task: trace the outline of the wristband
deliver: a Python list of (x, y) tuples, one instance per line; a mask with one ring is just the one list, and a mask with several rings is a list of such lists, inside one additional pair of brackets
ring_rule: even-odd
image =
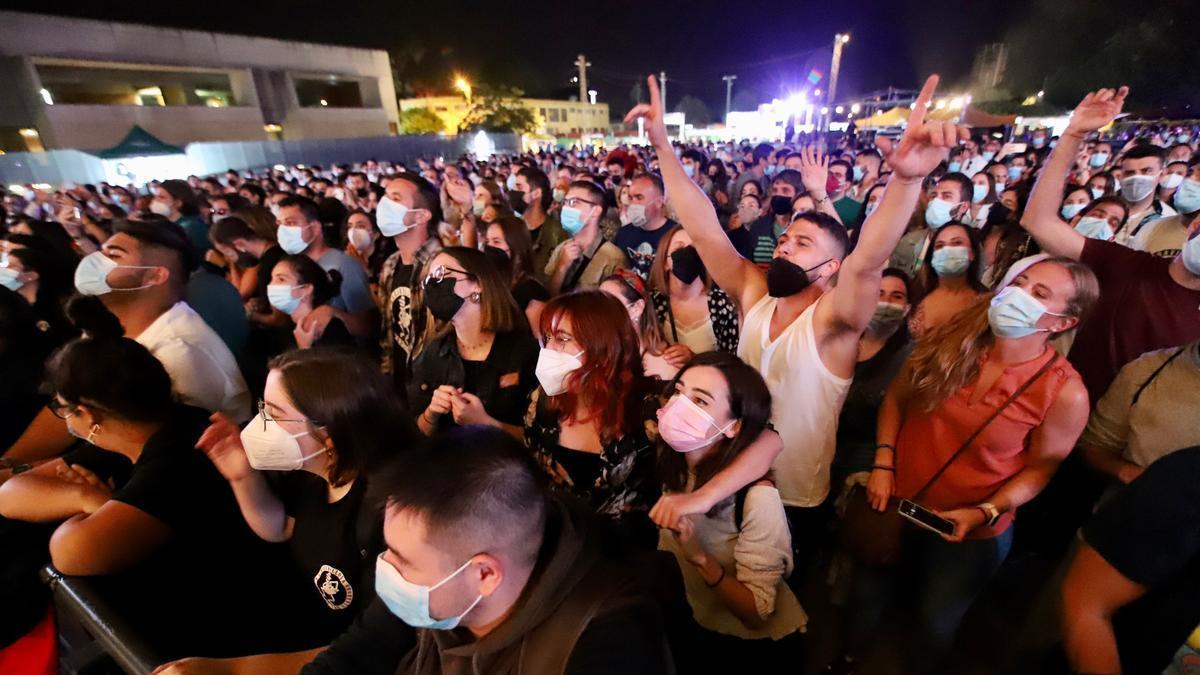
[(726, 576), (726, 572), (725, 568), (721, 565), (721, 574), (717, 580), (711, 584), (706, 581), (704, 582), (707, 587), (711, 589), (719, 586)]
[(876, 464), (872, 466), (872, 470), (882, 470), (890, 472), (895, 473), (895, 466), (891, 466)]
[(892, 450), (894, 452), (896, 449), (894, 445), (886, 443), (880, 443), (876, 445), (876, 449), (885, 448)]

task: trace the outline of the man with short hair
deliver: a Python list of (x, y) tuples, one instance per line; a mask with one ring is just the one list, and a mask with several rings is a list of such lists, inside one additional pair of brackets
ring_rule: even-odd
[(828, 192), (828, 196), (842, 223), (855, 223), (863, 208), (863, 204), (849, 196), (848, 191), (851, 186), (851, 177), (853, 170), (851, 163), (843, 159), (835, 159), (828, 164), (829, 183), (837, 182), (833, 190)]
[(553, 203), (553, 192), (546, 174), (536, 168), (524, 167), (517, 172), (513, 181), (514, 186), (509, 192), (510, 203), (516, 215), (524, 220), (530, 232), (535, 272), (543, 283), (548, 281), (548, 273), (544, 273), (552, 253), (569, 236), (564, 230), (558, 216), (549, 212), (550, 208)]
[(791, 222), (794, 199), (805, 191), (801, 172), (785, 169), (771, 180), (768, 213), (752, 223), (744, 226), (749, 234), (740, 240), (743, 247), (737, 250), (742, 257), (764, 267), (769, 263), (773, 256), (778, 238), (787, 230)]
[(434, 438), (427, 447), (406, 450), (387, 473), (372, 479), (372, 489), (385, 505), (383, 533), (387, 550), (377, 558), (375, 588), (378, 600), (354, 626), (300, 672), (304, 675), (444, 675), (475, 673), (528, 673), (532, 675), (574, 675), (597, 674), (665, 675), (674, 671), (657, 608), (639, 589), (637, 566), (615, 559), (601, 544), (589, 514), (550, 495), (523, 445), (500, 430), (467, 426)]
[(908, 233), (903, 236), (892, 255), (890, 265), (903, 271), (913, 278), (923, 264), (927, 248), (931, 245), (934, 233), (949, 222), (960, 221), (968, 211), (973, 194), (973, 182), (962, 173), (948, 173), (936, 183), (933, 196), (926, 208), (923, 219), (925, 226)]
[(602, 280), (619, 269), (628, 268), (629, 264), (621, 249), (605, 240), (601, 232), (599, 222), (604, 213), (605, 193), (599, 186), (589, 180), (577, 180), (569, 185), (560, 216), (563, 229), (570, 237), (554, 249), (543, 271), (549, 278), (549, 286), (552, 293), (556, 294), (568, 292), (578, 288), (591, 289), (598, 288)]
[[(880, 179), (880, 174), (882, 163), (882, 158), (877, 151), (871, 149), (862, 151), (856, 156), (854, 166), (852, 170), (854, 184), (849, 193), (854, 199), (860, 202), (864, 201), (866, 194)], [(848, 223), (852, 226), (854, 221), (842, 220), (844, 224)]]
[(675, 223), (665, 216), (666, 201), (661, 177), (653, 174), (638, 174), (629, 184), (630, 202), (626, 209), (624, 218), (629, 221), (624, 223), (614, 238), (614, 245), (625, 254), (635, 272), (644, 279), (648, 279), (650, 270), (655, 258), (655, 254), (662, 237)]
[(1189, 168), (1186, 176), (1175, 190), (1172, 201), (1177, 214), (1150, 221), (1128, 242), (1131, 249), (1148, 252), (1159, 257), (1172, 258), (1178, 254), (1186, 241), (1191, 223), (1200, 217), (1200, 161)]
[(1135, 146), (1124, 152), (1120, 161), (1122, 176), (1120, 183), (1120, 196), (1127, 206), (1129, 213), (1125, 226), (1116, 234), (1114, 241), (1127, 246), (1138, 235), (1144, 226), (1160, 218), (1177, 215), (1176, 211), (1158, 198), (1157, 192), (1164, 173), (1166, 152), (1161, 148), (1148, 144)]

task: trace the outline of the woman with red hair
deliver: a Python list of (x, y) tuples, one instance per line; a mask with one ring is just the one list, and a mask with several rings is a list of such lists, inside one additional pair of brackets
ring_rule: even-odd
[(657, 535), (646, 513), (659, 495), (653, 475), (658, 391), (643, 375), (639, 341), (625, 307), (618, 300), (600, 291), (583, 291), (558, 297), (547, 303), (541, 315), (542, 348), (536, 370), (540, 386), (533, 394), (524, 427), (526, 442), (556, 487), (583, 499), (600, 515), (612, 519), (628, 536), (653, 547)]

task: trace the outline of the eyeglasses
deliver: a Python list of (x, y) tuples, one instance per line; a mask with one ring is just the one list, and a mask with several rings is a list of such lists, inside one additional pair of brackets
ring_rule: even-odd
[(460, 269), (439, 265), (431, 270), (425, 279), (423, 284), (427, 285), (432, 282), (439, 282), (445, 279), (448, 273), (455, 273), (464, 275), (466, 277), (474, 277), (475, 275)]
[(59, 419), (66, 420), (73, 412), (72, 408), (75, 408), (72, 404), (61, 401), (58, 396), (52, 396), (48, 401), (47, 406), (54, 415)]
[(563, 206), (575, 208), (580, 204), (586, 204), (592, 206), (597, 206), (597, 203), (586, 199), (575, 197), (569, 197), (563, 200)]
[(300, 419), (273, 418), (266, 408), (265, 401), (260, 399), (257, 403), (257, 409), (263, 421), (263, 431), (266, 432), (266, 425), (268, 421), (277, 423), (284, 422), (305, 423), (310, 420)]

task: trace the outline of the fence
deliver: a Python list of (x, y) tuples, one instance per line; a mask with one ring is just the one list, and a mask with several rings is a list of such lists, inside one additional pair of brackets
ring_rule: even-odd
[[(186, 146), (188, 173), (200, 176), (224, 172), (229, 169), (244, 170), (276, 165), (315, 164), (326, 166), (331, 164), (360, 162), (368, 158), (413, 164), (418, 157), (440, 157), (453, 158), (473, 149), (474, 136), (465, 134), (451, 137), (410, 135), (366, 138), (200, 143)], [(110, 180), (104, 161), (93, 155), (77, 150), (52, 150), (38, 153), (11, 153), (0, 156), (0, 183), (6, 185), (44, 183), (57, 186), (65, 182), (92, 183)], [(490, 134), (495, 152), (516, 152), (520, 150), (520, 137), (514, 134)]]

